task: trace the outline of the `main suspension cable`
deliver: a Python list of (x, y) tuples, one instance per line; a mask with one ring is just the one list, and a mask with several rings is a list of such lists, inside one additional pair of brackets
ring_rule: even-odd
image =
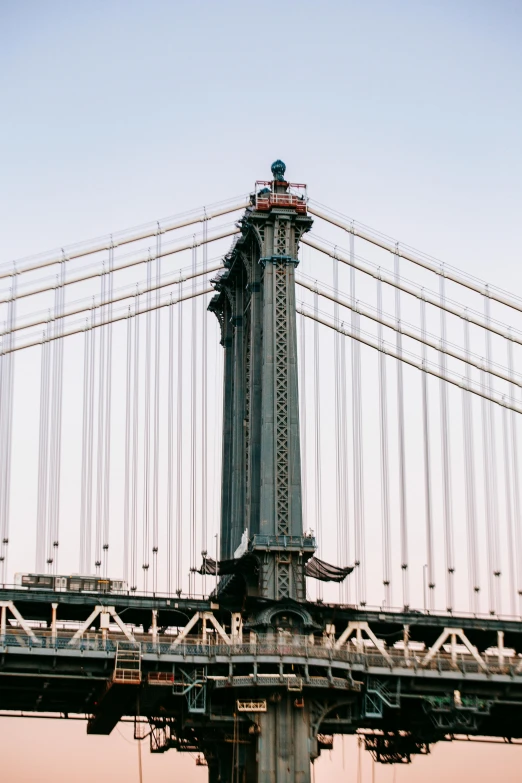
[[(60, 335), (54, 334), (40, 336), (36, 339), (29, 340), (25, 343), (6, 347), (0, 351), (0, 355), (6, 355), (35, 346), (73, 335), (82, 333), (90, 329), (98, 328), (105, 325), (127, 319), (127, 310), (123, 309), (116, 315), (114, 314), (110, 317), (101, 317), (96, 321), (97, 310), (92, 310), (92, 325), (86, 326), (83, 320), (75, 325), (63, 331)], [(203, 288), (193, 293), (182, 294), (184, 299), (189, 299), (195, 296), (200, 296), (205, 294), (214, 292), (214, 289), (208, 282)], [(158, 309), (155, 304), (148, 307), (140, 308), (142, 314)], [(170, 303), (170, 299), (160, 302), (159, 308), (167, 307)], [(181, 301), (178, 296), (175, 302)]]
[[(403, 349), (401, 356), (401, 361), (438, 378), (443, 378), (446, 382), (461, 388), (468, 388), (468, 379), (447, 368), (446, 375), (442, 374), (439, 364), (435, 364), (429, 361), (424, 362), (414, 354)], [(322, 314), (318, 316), (320, 322), (333, 329), (338, 329), (344, 334), (356, 340), (377, 350), (381, 350), (388, 355), (398, 359), (397, 349), (386, 341), (381, 348), (374, 336), (360, 329), (356, 331), (346, 328), (346, 322), (332, 323)], [(522, 414), (522, 403), (507, 395), (488, 388), (475, 381), (470, 381), (468, 390), (472, 393), (496, 404)], [(315, 318), (306, 311), (307, 304), (301, 302), (297, 312), (304, 313), (307, 317)]]
[[(507, 382), (512, 383), (522, 388), (522, 377), (519, 373), (516, 378), (509, 368), (491, 362), (487, 362), (485, 358), (467, 352), (447, 341), (428, 333), (422, 334), (420, 329), (390, 315), (379, 312), (374, 308), (360, 300), (352, 301), (351, 297), (337, 293), (315, 279), (304, 276), (299, 276), (295, 279), (297, 284), (328, 299), (341, 306), (356, 312), (380, 325), (390, 328), (399, 335), (403, 335), (434, 349), (441, 353), (485, 371)], [(445, 309), (441, 308), (441, 318), (445, 313)], [(396, 288), (396, 296), (400, 294), (400, 289)], [(397, 350), (402, 350), (402, 340)]]
[(410, 281), (403, 277), (399, 279), (392, 273), (385, 270), (381, 267), (357, 256), (348, 253), (337, 246), (325, 240), (307, 234), (301, 238), (301, 242), (332, 258), (337, 258), (341, 263), (351, 266), (367, 275), (383, 282), (393, 287), (397, 287), (402, 291), (439, 309), (443, 307), (445, 311), (493, 333), (522, 345), (522, 333), (503, 323), (489, 319), (469, 308), (445, 298), (444, 304), (441, 303), (439, 294)]
[[(103, 303), (92, 296), (86, 297), (72, 302), (64, 308), (62, 319), (85, 313), (127, 300), (133, 300), (138, 292), (141, 296), (149, 291), (158, 291), (159, 289), (179, 284), (190, 279), (194, 276), (199, 277), (224, 269), (221, 255), (218, 260), (212, 259), (205, 269), (202, 265), (198, 266), (193, 276), (192, 268), (187, 272), (185, 268), (164, 276), (158, 281), (154, 280), (148, 289), (146, 283), (134, 283), (115, 289), (111, 286), (112, 295)], [(0, 328), (0, 337), (18, 331), (24, 331), (42, 324), (48, 327), (56, 318), (49, 310), (40, 310), (25, 316), (23, 321), (16, 321), (11, 330), (7, 327)]]
[(345, 230), (352, 236), (357, 236), (368, 242), (399, 256), (436, 274), (448, 279), (485, 297), (522, 312), (522, 299), (477, 279), (449, 265), (443, 263), (390, 238), (349, 218), (340, 216), (336, 213), (310, 200), (307, 206), (309, 213)]
[[(14, 296), (15, 300), (49, 291), (53, 291), (58, 287), (62, 287), (97, 278), (106, 273), (107, 260), (105, 258), (102, 263), (86, 270), (81, 270), (67, 277), (63, 281), (57, 282), (54, 276), (51, 282), (42, 283), (33, 288), (19, 288)], [(138, 253), (133, 253), (131, 258), (124, 257), (120, 262), (113, 265), (113, 271), (117, 272), (130, 267), (150, 262), (156, 259), (156, 253), (149, 248)], [(196, 239), (193, 234), (191, 240), (174, 246), (166, 245), (161, 248), (161, 257), (176, 254), (190, 249), (203, 243), (202, 238)], [(238, 234), (241, 229), (235, 227), (223, 229), (207, 237), (205, 242), (212, 242)], [(0, 304), (9, 302), (13, 296), (10, 291), (6, 294), (0, 294)]]
[(247, 206), (249, 202), (249, 196), (240, 196), (226, 202), (221, 202), (167, 218), (134, 228), (118, 232), (111, 235), (89, 240), (54, 251), (24, 258), (0, 265), (0, 279), (12, 277), (13, 272), (18, 275), (38, 269), (92, 254), (155, 236), (214, 218), (239, 210)]

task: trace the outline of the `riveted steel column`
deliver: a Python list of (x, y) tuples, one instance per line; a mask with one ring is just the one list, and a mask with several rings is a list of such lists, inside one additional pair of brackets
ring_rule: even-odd
[(309, 783), (311, 778), (311, 753), (310, 720), (309, 712), (306, 706), (296, 708), (296, 700), (291, 694), (285, 694), (280, 701), (268, 703), (267, 712), (260, 715), (259, 721), (260, 729), (257, 752), (258, 767), (256, 783)]

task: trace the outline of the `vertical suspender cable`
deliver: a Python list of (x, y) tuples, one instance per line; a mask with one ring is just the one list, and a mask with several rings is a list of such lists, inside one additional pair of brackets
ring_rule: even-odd
[[(435, 583), (434, 560), (433, 534), (431, 472), (430, 455), (429, 412), (428, 387), (427, 383), (428, 377), (426, 372), (421, 372), (422, 396), (423, 436), (424, 468), (425, 500), (426, 537), (429, 597), (429, 609), (434, 610), (434, 597)], [(421, 335), (424, 340), (426, 333), (426, 302), (422, 299), (420, 304), (421, 316)], [(425, 343), (422, 343), (422, 362), (425, 367), (427, 360), (427, 349)]]
[[(496, 592), (496, 602), (497, 612), (500, 614), (502, 610), (501, 557), (499, 541), (498, 485), (497, 480), (496, 439), (495, 414), (495, 408), (492, 402), (488, 401), (490, 434), (489, 439), (491, 446), (490, 456), (491, 472), (492, 502), (492, 514), (494, 549), (494, 572)], [(487, 331), (486, 336), (486, 356), (488, 367), (492, 360), (491, 353), (491, 332)], [(490, 299), (485, 297), (486, 319), (489, 324), (490, 318)], [(493, 378), (488, 374), (487, 377), (489, 384), (488, 389), (493, 389)]]
[[(314, 319), (314, 401), (315, 437), (315, 509), (317, 536), (317, 545), (322, 558), (324, 555), (322, 548), (322, 485), (321, 478), (321, 445), (320, 441), (321, 433), (320, 400), (320, 366), (318, 321)], [(317, 317), (318, 311), (318, 292), (314, 293), (314, 313)], [(322, 599), (322, 586), (320, 581), (317, 586), (317, 597)]]
[[(97, 408), (98, 424), (97, 430), (96, 483), (96, 520), (95, 543), (95, 562), (96, 574), (101, 574), (102, 556), (102, 529), (104, 486), (104, 440), (105, 430), (104, 426), (106, 409), (105, 402), (105, 372), (106, 368), (105, 361), (106, 334), (107, 326), (100, 326), (99, 331), (99, 339), (100, 343), (99, 356), (98, 391), (98, 404)], [(103, 320), (106, 315), (106, 309), (104, 305), (107, 300), (107, 284), (105, 262), (102, 276), (101, 274), (100, 315)]]
[(47, 521), (48, 515), (47, 498), (48, 476), (48, 448), (49, 426), (49, 404), (50, 392), (49, 388), (50, 378), (50, 352), (51, 346), (49, 342), (45, 341), (42, 346), (41, 363), (40, 398), (39, 450), (38, 467), (37, 521), (36, 556), (36, 573), (43, 573), (45, 569), (47, 534)]
[[(352, 374), (353, 391), (352, 396), (353, 442), (354, 500), (354, 524), (355, 564), (357, 568), (356, 579), (356, 602), (360, 605), (366, 605), (366, 574), (365, 551), (364, 512), (363, 459), (362, 410), (361, 383), (361, 363), (360, 344), (358, 340), (354, 339), (351, 346)], [(360, 330), (360, 319), (354, 308), (351, 312), (351, 327), (354, 335), (358, 335)], [(350, 295), (353, 305), (356, 301), (355, 290), (355, 271), (352, 264), (350, 268)], [(350, 233), (350, 258), (354, 260), (354, 236)]]
[[(521, 517), (520, 491), (518, 477), (518, 421), (516, 412), (511, 410), (510, 415), (512, 475), (513, 479), (512, 483), (513, 487), (513, 509), (515, 540), (515, 556), (517, 579), (517, 589), (519, 600), (519, 614), (522, 615), (522, 540)], [(508, 366), (511, 377), (514, 377), (513, 346), (511, 339), (508, 343)], [(515, 398), (515, 386), (511, 383), (510, 388), (511, 396)]]
[[(154, 397), (153, 420), (154, 424), (153, 473), (153, 524), (152, 547), (153, 566), (152, 571), (153, 591), (156, 592), (158, 588), (158, 554), (159, 542), (158, 535), (159, 513), (159, 444), (160, 432), (159, 428), (160, 406), (160, 311), (159, 307), (160, 301), (160, 287), (156, 291), (155, 303), (157, 308), (155, 314), (155, 333), (154, 344), (155, 348), (154, 369)], [(159, 222), (156, 240), (156, 285), (159, 286), (161, 279), (161, 236)]]
[[(489, 593), (490, 613), (495, 614), (501, 612), (500, 595), (500, 578), (501, 572), (498, 557), (498, 513), (496, 459), (496, 450), (493, 403), (482, 398), (482, 414), (483, 436), (486, 522), (487, 530)], [(490, 332), (486, 329), (485, 333), (486, 351), (486, 360), (488, 367), (491, 362), (491, 339)], [(491, 378), (487, 372), (481, 370), (482, 384), (489, 392), (492, 388)], [(490, 305), (489, 298), (485, 296), (484, 303), (486, 325), (490, 323)]]
[[(47, 562), (50, 572), (56, 573), (57, 565), (60, 498), (62, 403), (63, 392), (63, 339), (55, 339), (52, 345), (52, 381), (49, 456), (49, 489), (48, 493), (49, 509)], [(55, 291), (55, 298), (54, 311), (56, 319), (54, 323), (54, 335), (58, 337), (63, 333), (63, 318), (59, 318), (63, 312), (64, 301), (65, 261), (61, 262), (60, 268), (59, 283)]]
[[(403, 369), (403, 364), (400, 359), (402, 352), (402, 334), (397, 330), (396, 335), (396, 346), (399, 359), (396, 366), (397, 374), (397, 409), (398, 443), (399, 491), (400, 524), (401, 538), (401, 561), (403, 606), (408, 609), (410, 602), (409, 595), (408, 544), (406, 485), (405, 448), (405, 425), (404, 402)], [(401, 292), (398, 285), (395, 289), (395, 316), (397, 325), (400, 329), (401, 321)], [(399, 284), (400, 278), (400, 257), (397, 251), (394, 255), (394, 273), (395, 279)]]
[[(300, 430), (301, 462), (302, 511), (303, 530), (310, 530), (308, 507), (308, 491), (307, 430), (306, 401), (307, 397), (306, 384), (307, 377), (306, 372), (306, 318), (300, 316), (298, 320), (300, 325), (300, 329), (299, 338), (300, 342), (299, 355), (299, 384), (298, 388), (299, 404)], [(300, 260), (301, 268), (305, 269), (305, 246), (301, 244), (300, 249), (301, 258)], [(307, 590), (306, 579), (305, 581), (305, 590)]]
[[(4, 450), (5, 446), (4, 439), (4, 430), (6, 398), (5, 389), (6, 356), (3, 352), (4, 344), (7, 344), (9, 336), (3, 336), (0, 340), (2, 351), (0, 354), (0, 492), (3, 488), (4, 478)], [(0, 544), (0, 581), (4, 583), (5, 562), (4, 547)], [(2, 496), (0, 496), (0, 541), (1, 543), (1, 535), (3, 528), (3, 518), (4, 512), (3, 507)]]
[[(346, 379), (347, 375), (346, 348), (347, 339), (342, 339), (340, 344), (341, 348), (341, 437), (342, 471), (341, 479), (342, 491), (342, 499), (343, 517), (342, 521), (343, 531), (343, 543), (341, 563), (344, 565), (350, 564), (349, 517), (348, 490), (348, 443), (347, 420), (347, 388)], [(343, 585), (342, 599), (350, 603), (350, 594), (351, 580), (344, 580)]]
[[(334, 419), (336, 458), (336, 505), (337, 527), (337, 558), (342, 557), (343, 548), (342, 544), (344, 515), (342, 507), (342, 463), (341, 442), (340, 419), (340, 399), (341, 393), (340, 389), (341, 385), (340, 372), (340, 335), (338, 331), (334, 331)], [(334, 296), (338, 299), (339, 289), (339, 262), (334, 257), (333, 262), (333, 280)], [(339, 306), (336, 301), (334, 304), (334, 317), (335, 323), (339, 323)], [(339, 583), (339, 600), (342, 601), (342, 583)]]
[[(95, 376), (96, 336), (96, 329), (91, 330), (90, 347), (90, 356), (89, 397), (88, 402), (89, 408), (87, 442), (87, 460), (86, 483), (86, 518), (85, 555), (86, 573), (92, 572), (91, 552), (92, 542), (92, 510), (93, 488), (93, 457), (94, 435), (94, 398)], [(92, 311), (91, 326), (95, 327), (96, 319), (96, 310)]]
[[(11, 354), (3, 354), (4, 344), (6, 348), (9, 339), (9, 335), (5, 335), (0, 340), (2, 351), (0, 354), (0, 493), (3, 489), (4, 481), (4, 460), (5, 456), (4, 452), (5, 446), (4, 431), (5, 427), (6, 405), (5, 379), (6, 371), (6, 357)], [(4, 584), (4, 573), (5, 569), (4, 564), (5, 563), (4, 548), (1, 544), (1, 535), (3, 528), (4, 511), (2, 499), (3, 493), (0, 497), (0, 580)]]
[(307, 482), (307, 440), (306, 393), (306, 318), (300, 316), (300, 383), (299, 390), (300, 410), (301, 432), (301, 463), (302, 481), (303, 529), (307, 530), (309, 528), (308, 521), (308, 505)]
[(81, 494), (80, 517), (80, 539), (79, 562), (80, 573), (84, 574), (87, 570), (86, 563), (86, 536), (87, 514), (87, 483), (86, 478), (87, 472), (88, 438), (89, 400), (90, 376), (90, 347), (91, 331), (88, 327), (88, 321), (86, 318), (86, 327), (84, 335), (84, 352), (83, 385), (82, 424), (82, 445), (81, 468)]
[[(56, 431), (57, 400), (56, 396), (57, 386), (57, 341), (53, 340), (50, 346), (50, 370), (49, 403), (50, 412), (49, 423), (48, 466), (48, 479), (47, 500), (48, 504), (46, 553), (47, 573), (53, 573), (53, 550), (52, 543), (53, 539), (55, 504), (54, 488)], [(57, 275), (53, 311), (55, 319), (50, 329), (53, 337), (57, 335), (57, 322), (56, 318), (59, 312), (59, 275)]]
[(514, 548), (515, 544), (513, 526), (511, 479), (511, 463), (509, 453), (510, 449), (509, 428), (509, 418), (507, 409), (503, 407), (502, 411), (503, 435), (504, 477), (505, 499), (505, 509), (507, 530), (508, 558), (509, 593), (510, 611), (511, 615), (515, 617), (516, 611), (516, 597), (515, 556)]
[[(11, 482), (11, 465), (13, 409), (14, 373), (14, 353), (10, 353), (2, 357), (2, 370), (0, 376), (0, 514), (1, 547), (0, 552), (0, 579), (2, 583), (6, 583), (7, 569), (7, 561), (9, 538), (10, 498)], [(9, 333), (5, 342), (8, 349), (12, 348), (14, 344), (13, 330), (16, 316), (16, 294), (17, 282), (16, 273), (11, 276), (11, 296), (7, 309), (7, 326)]]
[(131, 453), (132, 444), (131, 439), (131, 414), (132, 392), (131, 380), (132, 376), (132, 323), (130, 305), (128, 315), (126, 326), (127, 336), (126, 343), (126, 383), (125, 406), (125, 463), (124, 496), (123, 565), (123, 579), (128, 585), (129, 577), (130, 526), (130, 489), (131, 483), (130, 479)]
[(132, 457), (132, 523), (131, 546), (131, 591), (137, 591), (137, 559), (138, 529), (138, 480), (139, 454), (138, 450), (139, 442), (139, 371), (140, 367), (139, 356), (139, 339), (140, 335), (139, 312), (139, 296), (136, 292), (135, 303), (134, 332), (134, 367), (133, 390)]
[(42, 573), (45, 569), (45, 557), (47, 541), (47, 487), (49, 424), (49, 359), (50, 343), (45, 341), (42, 347), (42, 355), (40, 373), (40, 420), (38, 454), (38, 490), (36, 512), (36, 573)]
[[(472, 393), (463, 388), (462, 399), (464, 438), (465, 482), (468, 554), (468, 560), (470, 599), (470, 610), (476, 615), (479, 611), (479, 605), (480, 583), (477, 538), (476, 507), (476, 495), (475, 466), (472, 407)], [(470, 349), (469, 321), (464, 320), (464, 340), (466, 356), (469, 357)], [(471, 382), (471, 367), (467, 362), (465, 366), (466, 376), (466, 385), (469, 389)]]
[(152, 260), (147, 261), (147, 284), (146, 305), (148, 309), (146, 316), (145, 353), (145, 378), (144, 421), (144, 454), (143, 477), (143, 550), (142, 554), (143, 588), (146, 593), (148, 589), (149, 551), (150, 492), (150, 447), (151, 443), (150, 428), (151, 363), (152, 313), (150, 309), (151, 305)]
[(176, 470), (177, 468), (176, 484), (176, 592), (181, 595), (182, 589), (182, 567), (183, 557), (182, 548), (183, 544), (182, 523), (183, 501), (183, 466), (182, 462), (183, 452), (183, 386), (182, 382), (183, 372), (183, 318), (182, 283), (179, 287), (178, 320), (177, 367), (177, 427), (176, 431), (177, 441)]
[(109, 269), (107, 277), (107, 296), (109, 303), (106, 309), (109, 322), (104, 328), (106, 332), (106, 360), (105, 383), (105, 430), (103, 448), (104, 446), (104, 481), (103, 504), (103, 532), (102, 543), (103, 573), (106, 578), (108, 574), (109, 536), (110, 512), (110, 468), (111, 446), (111, 420), (112, 386), (112, 324), (109, 320), (112, 318), (113, 306), (111, 302), (113, 294), (113, 276), (112, 272), (114, 260), (114, 248), (111, 240), (111, 246), (109, 250)]
[[(190, 546), (189, 579), (189, 593), (194, 595), (195, 589), (196, 543), (197, 487), (196, 465), (197, 457), (197, 445), (196, 441), (197, 433), (196, 411), (197, 381), (197, 313), (198, 303), (194, 297), (192, 303), (191, 367), (191, 408), (190, 419), (191, 423), (190, 476)], [(192, 250), (192, 271), (195, 272), (197, 261), (197, 253), (195, 245)], [(193, 276), (192, 283), (192, 293), (196, 291), (196, 280)]]
[(173, 516), (173, 429), (174, 411), (173, 407), (174, 403), (174, 332), (173, 328), (174, 310), (171, 293), (171, 300), (168, 314), (169, 322), (168, 345), (168, 393), (167, 397), (168, 419), (168, 448), (167, 481), (167, 592), (170, 596), (172, 592), (172, 578), (173, 564), (172, 560), (173, 548), (173, 526), (174, 521)]
[[(441, 379), (440, 384), (441, 445), (442, 461), (443, 512), (446, 562), (446, 607), (448, 611), (452, 611), (454, 607), (454, 590), (453, 586), (454, 562), (453, 529), (451, 494), (451, 461), (448, 403), (448, 390), (447, 383)], [(440, 313), (441, 347), (445, 347), (446, 339), (446, 317), (445, 310), (441, 308)], [(445, 277), (439, 276), (439, 287), (441, 304), (444, 305), (445, 299)], [(442, 372), (446, 374), (447, 361), (445, 353), (440, 352), (440, 364)]]
[[(62, 435), (63, 411), (63, 380), (64, 358), (64, 342), (63, 335), (65, 326), (63, 316), (58, 323), (58, 329), (63, 338), (57, 341), (58, 361), (58, 385), (56, 393), (58, 400), (58, 405), (56, 451), (55, 492), (56, 497), (55, 508), (55, 524), (53, 540), (53, 545), (54, 551), (53, 555), (55, 574), (58, 570), (59, 537), (61, 498), (60, 494), (61, 480), (61, 457)], [(60, 313), (63, 315), (65, 308), (65, 286), (66, 268), (64, 259), (61, 265), (60, 308)]]
[[(220, 424), (223, 407), (223, 384), (224, 380), (223, 375), (224, 371), (223, 364), (224, 362), (223, 351), (218, 349), (219, 343), (215, 340), (214, 366), (215, 376), (214, 387), (216, 391), (214, 395), (214, 410), (212, 419), (213, 429), (213, 486), (212, 509), (218, 509), (219, 477), (221, 475), (222, 453), (222, 443), (221, 439), (222, 431)], [(219, 524), (219, 515), (217, 515), (216, 523), (216, 532), (214, 536), (215, 556), (216, 564), (219, 560), (219, 535), (220, 531)], [(214, 585), (214, 594), (217, 594), (218, 582), (218, 575), (216, 570)]]
[[(207, 442), (207, 365), (208, 358), (207, 353), (207, 297), (201, 297), (202, 354), (201, 361), (202, 367), (201, 408), (202, 412), (201, 423), (201, 490), (202, 554), (206, 558), (207, 550), (207, 493), (208, 489), (207, 485), (208, 465)], [(205, 219), (202, 224), (202, 256), (203, 270), (207, 270), (208, 257), (207, 234), (208, 223)], [(203, 594), (206, 594), (206, 580), (205, 573), (203, 573)]]
[[(482, 419), (483, 461), (484, 481), (485, 505), (485, 514), (487, 541), (488, 585), (489, 610), (491, 614), (495, 614), (496, 610), (496, 606), (494, 580), (493, 575), (495, 559), (493, 553), (493, 549), (494, 543), (492, 535), (492, 526), (495, 522), (492, 520), (491, 481), (490, 450), (491, 446), (490, 441), (490, 434), (489, 419), (491, 412), (485, 399), (481, 399)], [(485, 385), (486, 379), (486, 373), (481, 370), (481, 377), (483, 385)]]
[[(381, 503), (383, 550), (383, 569), (384, 603), (386, 607), (392, 607), (391, 566), (391, 541), (389, 499), (388, 433), (387, 406), (386, 357), (381, 349), (378, 354), (379, 396), (380, 426), (381, 485)], [(382, 319), (382, 282), (377, 280), (377, 302), (378, 316)], [(381, 348), (383, 344), (383, 325), (378, 323), (378, 340)]]

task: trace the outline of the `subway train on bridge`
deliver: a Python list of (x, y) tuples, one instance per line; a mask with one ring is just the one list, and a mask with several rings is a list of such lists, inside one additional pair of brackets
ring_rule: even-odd
[(67, 591), (79, 593), (81, 592), (123, 594), (128, 593), (128, 586), (126, 581), (121, 579), (112, 579), (95, 575), (81, 575), (77, 574), (67, 575), (34, 574), (16, 573), (15, 578), (15, 586), (35, 590)]

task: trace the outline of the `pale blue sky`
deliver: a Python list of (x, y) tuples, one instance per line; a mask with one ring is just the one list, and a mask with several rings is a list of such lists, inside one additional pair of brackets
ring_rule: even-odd
[(387, 232), (469, 269), (470, 262), (480, 264), (480, 276), (487, 277), (491, 252), (515, 260), (522, 177), (521, 7), (519, 2), (294, 2), (87, 2), (19, 2), (0, 4), (3, 120), (0, 131), (3, 171), (1, 261), (123, 227), (246, 191), (255, 178), (268, 175), (268, 164), (278, 155), (287, 162), (290, 179), (309, 182), (312, 196)]

